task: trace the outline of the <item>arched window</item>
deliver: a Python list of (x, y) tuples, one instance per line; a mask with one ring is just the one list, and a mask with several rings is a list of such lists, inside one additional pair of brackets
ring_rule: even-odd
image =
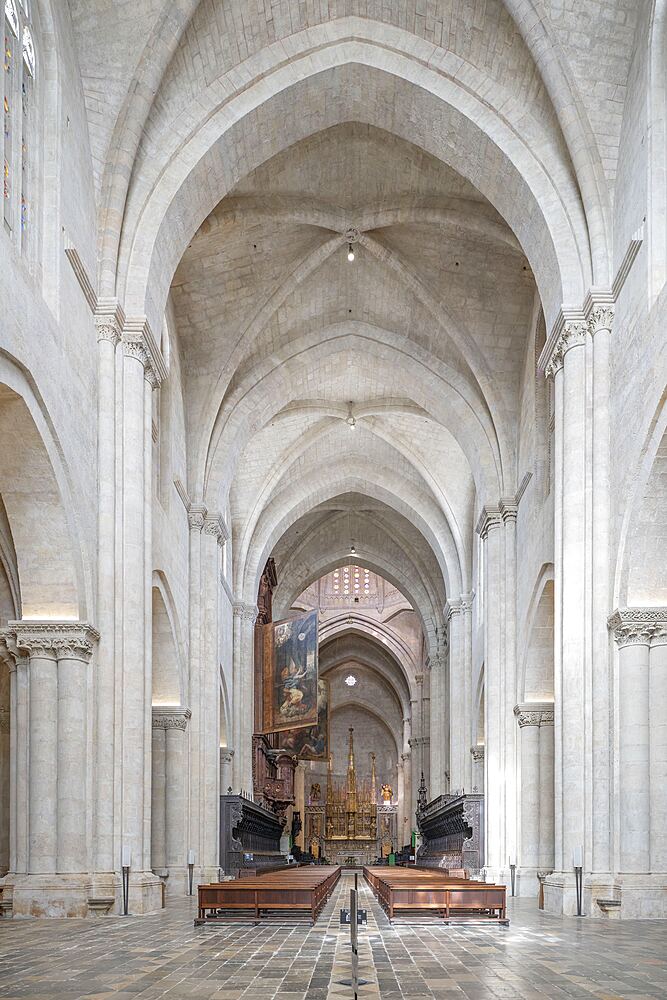
[(33, 162), (31, 140), (34, 97), (34, 84), (38, 67), (29, 0), (4, 0), (4, 69), (3, 80), (4, 158), (3, 215), (6, 229), (16, 237), (22, 248), (26, 248), (31, 219), (31, 207), (30, 200)]

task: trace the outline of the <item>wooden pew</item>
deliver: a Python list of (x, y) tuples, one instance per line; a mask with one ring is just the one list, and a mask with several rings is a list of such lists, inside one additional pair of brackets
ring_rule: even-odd
[(473, 917), (493, 920), (499, 923), (508, 923), (506, 915), (506, 887), (443, 875), (439, 870), (421, 869), (390, 869), (382, 867), (364, 868), (364, 876), (391, 921), (399, 911), (431, 913), (449, 923), (469, 919)]
[(222, 922), (249, 916), (258, 921), (288, 910), (295, 921), (302, 919), (305, 912), (313, 924), (339, 880), (341, 870), (339, 866), (304, 866), (297, 869), (291, 866), (268, 873), (260, 872), (247, 878), (242, 877), (226, 882), (198, 886), (198, 915), (194, 925)]

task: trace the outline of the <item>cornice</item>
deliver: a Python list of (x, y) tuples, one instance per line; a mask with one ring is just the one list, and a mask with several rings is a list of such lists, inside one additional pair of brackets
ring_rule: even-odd
[(191, 717), (191, 710), (180, 706), (152, 706), (152, 729), (176, 729), (186, 732), (188, 722)]
[(503, 520), (500, 507), (491, 507), (485, 505), (482, 509), (479, 516), (476, 527), (476, 531), (484, 540), (487, 536), (489, 531), (500, 526)]
[(616, 609), (608, 619), (608, 626), (620, 648), (629, 645), (663, 645), (667, 640), (667, 607), (628, 607)]
[(514, 706), (514, 711), (519, 727), (550, 725), (554, 725), (554, 704), (549, 702), (528, 702)]
[(79, 659), (90, 659), (96, 643), (100, 637), (96, 629), (87, 623), (75, 622), (32, 621), (10, 621), (4, 633), (13, 638), (17, 652), (32, 656), (42, 654), (56, 658), (65, 658), (68, 653)]

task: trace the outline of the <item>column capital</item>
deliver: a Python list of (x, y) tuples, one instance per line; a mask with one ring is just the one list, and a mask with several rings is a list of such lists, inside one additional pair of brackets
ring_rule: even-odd
[(479, 763), (484, 761), (485, 755), (485, 744), (479, 744), (471, 747), (470, 752), (472, 756), (474, 762)]
[(157, 705), (159, 706), (152, 706), (152, 729), (177, 729), (185, 732), (188, 722), (191, 717), (191, 711), (179, 705), (168, 706)]
[(123, 328), (122, 337), (124, 355), (137, 359), (143, 365), (145, 378), (153, 389), (158, 388), (167, 377), (168, 373), (165, 364), (150, 327), (145, 317), (126, 318)]
[(98, 342), (105, 341), (112, 343), (114, 347), (120, 342), (122, 331), (125, 321), (125, 316), (122, 307), (116, 298), (102, 298), (97, 300), (97, 305), (94, 316)]
[(258, 608), (254, 605), (241, 602), (235, 602), (232, 607), (233, 617), (255, 624), (259, 613)]
[(554, 704), (547, 702), (527, 702), (529, 703), (517, 704), (514, 709), (514, 714), (517, 719), (519, 727), (550, 725), (554, 725)]
[(220, 747), (220, 764), (232, 764), (234, 756), (234, 750), (227, 747)]
[(596, 303), (591, 310), (588, 320), (589, 330), (592, 336), (602, 330), (611, 330), (613, 324), (614, 314), (614, 307), (612, 303)]
[(430, 737), (424, 736), (422, 737), (411, 737), (408, 741), (410, 747), (426, 746), (430, 744)]
[(500, 506), (496, 507), (485, 506), (482, 509), (479, 516), (476, 527), (476, 532), (480, 535), (482, 539), (486, 538), (490, 530), (500, 527), (503, 522)]
[(190, 529), (202, 531), (203, 530), (208, 512), (206, 506), (202, 504), (190, 503), (187, 509), (188, 522)]
[(207, 514), (204, 519), (203, 528), (204, 533), (208, 534), (216, 538), (218, 544), (222, 545), (229, 537), (229, 530), (221, 514)]
[(548, 355), (546, 353), (547, 347), (543, 353), (545, 375), (552, 378), (563, 366), (566, 353), (573, 348), (584, 344), (589, 331), (589, 326), (584, 313), (573, 311), (562, 311), (550, 338)]
[(44, 621), (9, 621), (6, 633), (13, 637), (17, 650), (26, 655), (44, 655), (56, 658), (64, 658), (69, 654), (78, 659), (89, 660), (100, 637), (96, 629), (86, 622), (60, 622), (48, 620)]
[(411, 753), (409, 752), (405, 752), (400, 754), (400, 756), (403, 763), (404, 764), (411, 759)]
[(667, 641), (667, 607), (659, 607), (627, 607), (616, 609), (608, 619), (608, 626), (620, 648), (629, 645), (661, 645)]

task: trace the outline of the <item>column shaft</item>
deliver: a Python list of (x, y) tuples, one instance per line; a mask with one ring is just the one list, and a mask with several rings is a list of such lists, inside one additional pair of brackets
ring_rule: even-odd
[(185, 755), (186, 731), (179, 727), (171, 727), (165, 730), (166, 737), (165, 756), (166, 790), (165, 829), (166, 843), (166, 864), (170, 869), (182, 867), (187, 863), (187, 854), (188, 846), (185, 842), (185, 782), (186, 774)]
[(667, 636), (663, 629), (662, 634), (652, 639), (650, 650), (650, 671), (649, 692), (650, 714), (650, 868), (652, 872), (667, 873)]
[(520, 731), (521, 735), (521, 829), (519, 862), (522, 869), (537, 869), (539, 864), (540, 818), (540, 729), (539, 724), (523, 726)]
[(485, 830), (486, 866), (494, 878), (499, 878), (507, 859), (505, 855), (504, 832), (504, 793), (503, 752), (502, 748), (505, 693), (502, 684), (502, 647), (501, 632), (503, 613), (501, 583), (502, 561), (502, 533), (499, 522), (495, 520), (482, 535), (485, 547), (484, 652), (485, 735)]
[(154, 725), (152, 731), (152, 774), (151, 797), (151, 865), (153, 870), (160, 872), (167, 867), (166, 850), (166, 829), (167, 787), (165, 763), (166, 751), (166, 732), (164, 728)]
[(30, 656), (29, 677), (30, 700), (29, 773), (28, 807), (29, 813), (29, 847), (28, 872), (36, 874), (56, 872), (57, 842), (57, 706), (58, 700), (57, 661), (55, 651), (42, 648), (33, 650)]
[(554, 870), (554, 728), (553, 719), (550, 723), (543, 720), (539, 728), (539, 764), (540, 774), (539, 797), (539, 815), (540, 819), (539, 830), (540, 836), (539, 841), (538, 864), (539, 869), (543, 871)]
[(650, 797), (649, 772), (649, 640), (647, 636), (644, 641), (636, 641), (621, 646), (619, 650), (619, 703), (620, 725), (619, 759), (620, 871), (625, 872), (648, 872), (650, 868), (649, 837)]
[(88, 660), (76, 655), (75, 649), (61, 652), (58, 662), (57, 745), (57, 872), (84, 872), (88, 870), (86, 827), (87, 819), (87, 767), (87, 678)]

